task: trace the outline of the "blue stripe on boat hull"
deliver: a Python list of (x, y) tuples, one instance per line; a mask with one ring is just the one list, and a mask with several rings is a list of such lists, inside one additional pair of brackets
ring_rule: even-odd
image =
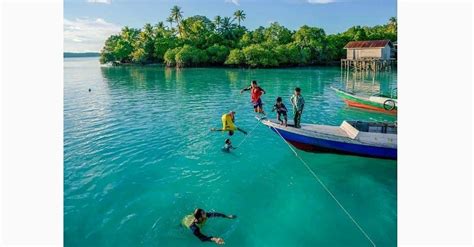
[[(347, 143), (336, 141), (300, 135), (280, 129), (278, 131), (285, 139), (296, 147), (303, 150), (308, 151), (318, 151), (350, 154), (362, 156), (382, 158), (389, 159), (397, 159), (397, 148), (390, 148), (370, 146), (357, 144)], [(273, 127), (270, 128), (275, 131)]]

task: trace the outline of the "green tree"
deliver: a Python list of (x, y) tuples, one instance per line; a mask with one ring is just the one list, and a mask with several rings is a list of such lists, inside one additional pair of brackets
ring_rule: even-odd
[(177, 27), (178, 33), (181, 37), (183, 33), (183, 29), (181, 24), (182, 16), (183, 12), (181, 11), (181, 7), (175, 5), (171, 10), (171, 14), (170, 15), (171, 19), (173, 19), (173, 22), (177, 23)]
[(134, 48), (134, 43), (139, 33), (139, 29), (130, 28), (126, 26), (122, 30), (113, 51), (115, 56), (116, 60), (122, 63), (128, 63), (132, 61), (132, 55)]
[(389, 18), (389, 25), (397, 25), (397, 18), (396, 17), (393, 17)]
[[(247, 17), (242, 10), (235, 11), (233, 18), (216, 16), (213, 21), (204, 16), (196, 15), (183, 19), (183, 13), (180, 7), (174, 6), (171, 10), (171, 15), (165, 20), (170, 24), (167, 28), (162, 21), (153, 26), (148, 23), (141, 29), (125, 27), (118, 33), (107, 38), (101, 51), (100, 58), (100, 63), (127, 63), (144, 64), (158, 62), (163, 62), (168, 66), (175, 66), (182, 67), (189, 66), (218, 65), (261, 67), (308, 65), (330, 61), (337, 61), (345, 56), (344, 46), (350, 41), (356, 40), (373, 40), (388, 39), (393, 42), (397, 40), (397, 20), (394, 16), (388, 20), (386, 24), (371, 26), (354, 26), (341, 33), (326, 35), (323, 29), (304, 25), (297, 30), (293, 31), (275, 22), (266, 27), (259, 27), (252, 31), (246, 29), (241, 23)], [(176, 29), (172, 26), (176, 22)], [(237, 25), (233, 22), (237, 20)]]
[[(213, 37), (214, 27), (215, 27), (214, 23), (204, 16), (197, 15), (184, 19), (182, 22), (182, 26), (185, 31), (181, 38), (186, 41), (187, 44), (203, 49), (208, 47), (209, 40), (215, 38)], [(211, 40), (214, 41), (216, 40)]]
[(323, 51), (326, 45), (326, 38), (324, 30), (320, 28), (314, 27), (310, 27), (304, 24), (294, 35), (294, 42), (302, 48), (306, 48), (310, 50), (310, 63), (321, 62), (319, 61), (324, 60), (324, 56)]
[[(179, 40), (173, 35), (172, 31), (167, 30), (163, 29), (158, 29), (156, 32), (156, 37), (154, 45), (155, 58), (156, 58), (158, 62), (160, 62), (164, 61), (164, 56), (166, 52), (170, 49), (172, 49), (179, 45)], [(174, 61), (173, 63), (172, 67), (173, 65), (174, 67)], [(173, 58), (174, 60), (174, 55)]]
[(389, 19), (389, 23), (387, 25), (387, 29), (386, 27), (388, 34), (389, 32), (390, 39), (393, 41), (395, 41), (397, 37), (397, 27), (398, 29), (397, 19), (396, 17), (392, 17)]
[(164, 61), (168, 67), (175, 66), (176, 64), (176, 58), (175, 60), (176, 55), (181, 49), (180, 47), (176, 47), (178, 48), (169, 49), (165, 52), (164, 57)]
[(224, 64), (228, 65), (239, 66), (243, 65), (245, 62), (245, 56), (241, 49), (234, 49), (232, 50), (231, 50)]
[(172, 25), (174, 21), (173, 17), (169, 16), (166, 20), (166, 23), (167, 21), (170, 25), (170, 29), (174, 28), (173, 27)]
[(217, 31), (219, 32), (220, 26), (221, 28), (222, 20), (221, 15), (220, 17), (219, 15), (214, 18), (214, 23)]
[(234, 12), (234, 20), (235, 18), (238, 22), (238, 26), (240, 27), (241, 21), (245, 20), (246, 19), (246, 15), (243, 10), (238, 10)]
[(117, 45), (120, 38), (120, 36), (118, 35), (111, 35), (105, 42), (105, 44), (102, 50), (101, 49), (100, 59), (100, 63), (104, 64), (105, 63), (118, 61), (118, 60), (115, 55), (115, 48)]
[(289, 66), (302, 65), (307, 63), (309, 58), (310, 58), (310, 52), (308, 48), (302, 48), (297, 45), (298, 44), (292, 43), (288, 43), (290, 44), (279, 45), (274, 48), (274, 53), (277, 60), (280, 65), (285, 65)]
[(271, 45), (286, 44), (292, 41), (292, 32), (288, 29), (283, 26), (281, 26), (278, 22), (274, 22), (270, 24), (270, 26), (263, 31), (264, 39)]
[(165, 29), (165, 26), (163, 22), (161, 21), (159, 22), (155, 25), (156, 30), (157, 29), (161, 29), (159, 30)]
[(265, 49), (264, 47), (258, 44), (254, 44), (244, 48), (243, 51), (245, 58), (245, 64), (251, 67), (269, 67), (278, 66), (278, 62), (272, 51), (272, 50)]
[(233, 32), (235, 28), (235, 24), (233, 24), (231, 18), (229, 17), (225, 17), (222, 19), (221, 28), (221, 33), (224, 39), (231, 39), (235, 38), (234, 32)]
[(192, 46), (188, 45), (184, 45), (176, 54), (175, 59), (177, 68), (178, 67), (195, 66), (205, 64), (207, 63), (208, 59), (206, 52), (202, 50)]
[(155, 38), (155, 32), (151, 24), (146, 24), (140, 32), (139, 31), (138, 37), (134, 45), (134, 50), (132, 53), (132, 62), (144, 64), (144, 63), (148, 63), (156, 61), (155, 56), (154, 48)]
[(346, 55), (346, 51), (345, 53), (344, 46), (351, 40), (349, 37), (342, 34), (333, 34), (327, 36), (327, 46), (325, 50), (326, 55), (328, 60), (331, 61), (336, 61), (341, 59), (345, 57)]
[(366, 31), (363, 27), (359, 26), (353, 26), (346, 31), (345, 30), (344, 35), (349, 36), (351, 40), (358, 41), (367, 40), (368, 38)]
[(229, 54), (229, 48), (226, 48), (228, 47), (222, 45), (214, 44), (206, 49), (206, 51), (208, 55), (209, 63), (216, 65), (221, 65), (225, 62), (227, 57)]
[(265, 36), (264, 31), (265, 33), (265, 28), (261, 26), (251, 32), (252, 38), (252, 44), (259, 44), (264, 42), (265, 40)]

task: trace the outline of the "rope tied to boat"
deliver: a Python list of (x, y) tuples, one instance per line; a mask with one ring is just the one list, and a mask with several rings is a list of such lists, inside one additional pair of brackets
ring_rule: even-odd
[(369, 236), (363, 229), (359, 224), (353, 217), (345, 208), (334, 195), (327, 187), (318, 176), (309, 166), (298, 154), (296, 151), (286, 139), (284, 139), (280, 132), (279, 132), (277, 128), (272, 127), (275, 131), (282, 139), (288, 146), (295, 155), (308, 170), (315, 178), (327, 193), (329, 194), (348, 217), (369, 241), (373, 246), (377, 246), (376, 245)]
[(236, 147), (236, 148), (240, 147), (247, 139), (260, 123), (260, 121), (257, 121), (257, 123), (251, 130), (247, 135), (246, 134), (244, 138)]

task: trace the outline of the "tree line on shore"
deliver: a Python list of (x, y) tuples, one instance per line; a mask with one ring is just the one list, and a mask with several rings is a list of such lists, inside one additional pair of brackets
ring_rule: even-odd
[(341, 33), (327, 35), (323, 29), (305, 25), (294, 31), (274, 22), (267, 27), (260, 27), (252, 31), (240, 24), (247, 18), (243, 10), (237, 10), (232, 17), (225, 17), (217, 16), (212, 20), (200, 15), (184, 18), (180, 7), (174, 6), (171, 10), (170, 16), (166, 19), (167, 25), (160, 21), (155, 25), (147, 24), (141, 29), (124, 27), (119, 34), (113, 35), (106, 40), (100, 55), (100, 63), (106, 63), (111, 62), (115, 64), (140, 64), (163, 63), (167, 66), (185, 67), (196, 66), (276, 67), (281, 66), (297, 66), (323, 64), (333, 61), (338, 61), (345, 56), (343, 47), (350, 41), (390, 39), (392, 42), (397, 40), (397, 21), (395, 17), (390, 18), (387, 24), (370, 27), (354, 26)]

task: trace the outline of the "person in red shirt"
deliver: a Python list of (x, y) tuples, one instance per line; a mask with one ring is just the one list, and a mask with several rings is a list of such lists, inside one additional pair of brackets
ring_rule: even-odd
[(242, 93), (245, 91), (250, 91), (251, 97), (251, 101), (253, 105), (254, 109), (254, 111), (258, 113), (265, 114), (263, 110), (263, 104), (260, 97), (261, 97), (261, 95), (267, 93), (261, 87), (257, 85), (257, 81), (253, 80), (250, 86), (241, 90), (241, 94)]

